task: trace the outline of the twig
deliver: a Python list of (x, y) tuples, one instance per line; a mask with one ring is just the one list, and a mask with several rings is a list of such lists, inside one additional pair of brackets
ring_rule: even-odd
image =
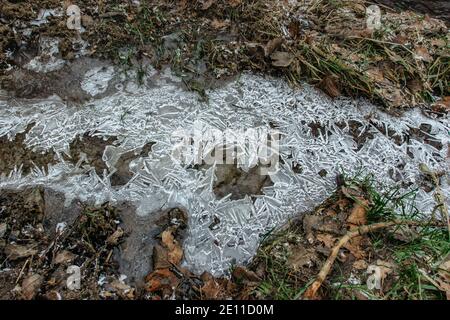
[(328, 275), (341, 248), (349, 241), (354, 237), (363, 235), (377, 230), (386, 228), (397, 225), (424, 225), (418, 221), (402, 220), (393, 220), (395, 221), (376, 223), (371, 225), (367, 225), (356, 228), (349, 231), (339, 241), (333, 248), (328, 258), (319, 273), (315, 281), (308, 287), (303, 296), (303, 298), (310, 299), (316, 298), (317, 291), (325, 280)]

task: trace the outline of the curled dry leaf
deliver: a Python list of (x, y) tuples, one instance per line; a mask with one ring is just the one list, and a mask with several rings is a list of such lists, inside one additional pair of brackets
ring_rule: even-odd
[(146, 290), (150, 292), (154, 292), (161, 291), (165, 294), (170, 295), (177, 286), (178, 286), (179, 280), (175, 275), (175, 274), (168, 269), (161, 269), (153, 272), (146, 277)]
[(26, 277), (22, 282), (22, 295), (24, 299), (29, 300), (34, 299), (38, 292), (42, 284), (44, 279), (41, 275), (37, 274), (33, 274), (33, 275)]
[(112, 245), (117, 245), (120, 238), (123, 236), (124, 232), (122, 228), (120, 227), (118, 227), (116, 231), (107, 238), (107, 244)]
[(209, 278), (201, 288), (201, 293), (203, 298), (206, 299), (210, 300), (221, 299), (225, 298), (225, 294), (226, 290), (222, 287), (222, 285), (217, 282), (214, 278)]
[(53, 264), (62, 264), (71, 263), (76, 257), (76, 255), (69, 251), (65, 250), (63, 250), (56, 255), (53, 261)]
[(348, 216), (347, 222), (350, 227), (356, 227), (367, 224), (367, 209), (369, 205), (369, 201), (365, 199), (360, 198), (354, 205), (351, 212), (349, 218)]
[(447, 300), (450, 300), (450, 256), (449, 259), (441, 264), (438, 268), (438, 273), (439, 277), (438, 281), (441, 290), (445, 291)]
[(294, 271), (298, 271), (299, 270), (303, 267), (312, 267), (317, 260), (318, 260), (314, 250), (312, 249), (307, 249), (303, 246), (299, 244), (292, 248), (291, 253), (287, 262), (287, 263)]
[(266, 57), (270, 56), (273, 52), (279, 48), (283, 42), (283, 39), (281, 38), (275, 38), (271, 40), (264, 46), (264, 52)]
[(416, 47), (414, 52), (415, 54), (415, 59), (427, 62), (432, 62), (433, 60), (433, 58), (426, 47), (425, 47), (420, 46)]
[(230, 21), (228, 20), (219, 20), (215, 18), (211, 21), (211, 26), (215, 29), (222, 29), (229, 26), (230, 25)]
[(377, 260), (376, 265), (369, 265), (366, 272), (370, 275), (367, 280), (367, 286), (369, 290), (377, 289), (378, 290), (382, 290), (384, 281), (388, 275), (392, 273), (394, 268), (394, 265), (388, 262), (380, 260)]
[(214, 4), (215, 0), (204, 0), (202, 1), (202, 5), (201, 9), (203, 10), (207, 10), (208, 9)]
[(14, 244), (8, 244), (5, 248), (5, 253), (9, 260), (15, 260), (25, 258), (36, 254), (38, 251), (31, 246), (25, 246)]
[(334, 98), (339, 97), (341, 94), (338, 83), (338, 79), (334, 76), (329, 75), (329, 76), (324, 77), (320, 83), (319, 86), (323, 91), (331, 97)]

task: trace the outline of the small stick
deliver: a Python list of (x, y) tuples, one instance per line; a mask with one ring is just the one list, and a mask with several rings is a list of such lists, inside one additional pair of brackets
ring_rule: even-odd
[(316, 298), (317, 291), (321, 286), (325, 280), (329, 273), (340, 250), (348, 241), (357, 236), (363, 235), (377, 230), (390, 227), (396, 225), (421, 225), (421, 223), (416, 221), (402, 220), (393, 220), (395, 221), (376, 223), (371, 225), (367, 225), (356, 228), (349, 231), (339, 241), (333, 248), (328, 258), (319, 273), (315, 281), (308, 287), (303, 296), (303, 298), (310, 299)]

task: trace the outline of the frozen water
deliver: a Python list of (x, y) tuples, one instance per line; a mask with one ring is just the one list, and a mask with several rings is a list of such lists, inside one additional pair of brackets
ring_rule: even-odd
[[(299, 89), (292, 89), (282, 80), (247, 74), (221, 88), (209, 91), (209, 103), (201, 102), (196, 94), (184, 91), (180, 86), (180, 80), (167, 70), (161, 73), (153, 71), (143, 87), (136, 86), (133, 82), (120, 77), (110, 69), (89, 71), (83, 83), (85, 89), (94, 95), (114, 85), (114, 90), (81, 106), (67, 105), (56, 97), (38, 101), (0, 101), (0, 136), (7, 135), (12, 139), (16, 133), (21, 132), (31, 123), (35, 124), (26, 137), (25, 144), (37, 150), (53, 149), (61, 159), (60, 163), (51, 166), (47, 174), (37, 168), (29, 176), (23, 176), (18, 169), (0, 178), (0, 187), (17, 187), (34, 184), (43, 184), (65, 193), (68, 203), (75, 198), (96, 202), (128, 200), (134, 202), (140, 215), (147, 215), (157, 210), (180, 205), (186, 207), (189, 213), (189, 235), (185, 242), (185, 263), (196, 272), (209, 271), (216, 275), (222, 274), (234, 263), (244, 263), (254, 256), (262, 234), (287, 221), (293, 214), (310, 210), (324, 200), (335, 189), (335, 175), (343, 170), (349, 174), (360, 172), (373, 173), (380, 182), (389, 185), (398, 185), (405, 191), (418, 187), (420, 181), (419, 164), (424, 163), (434, 170), (440, 170), (446, 173), (441, 186), (448, 201), (450, 195), (448, 168), (449, 118), (432, 119), (424, 115), (418, 109), (410, 110), (400, 117), (389, 116), (365, 100), (338, 99), (332, 100), (316, 89), (306, 85)], [(173, 133), (180, 129), (191, 129), (195, 121), (201, 121), (220, 131), (253, 128), (277, 128), (283, 133), (280, 148), (281, 166), (278, 172), (270, 176), (275, 185), (265, 188), (263, 195), (239, 200), (217, 199), (212, 190), (214, 167), (198, 170), (178, 162), (172, 157)], [(116, 145), (107, 148), (103, 157), (110, 170), (99, 176), (93, 169), (88, 170), (63, 161), (61, 155), (68, 150), (69, 144), (76, 136), (87, 132), (102, 136), (117, 136)], [(134, 160), (129, 167), (135, 175), (125, 186), (111, 187), (109, 179), (120, 154), (138, 148), (151, 141), (156, 143), (148, 156)], [(420, 188), (416, 198), (416, 206), (429, 213), (435, 205), (432, 194)], [(215, 215), (221, 221), (217, 229), (209, 230)], [(301, 166), (301, 172), (292, 168)], [(419, 135), (411, 133), (417, 128)]]

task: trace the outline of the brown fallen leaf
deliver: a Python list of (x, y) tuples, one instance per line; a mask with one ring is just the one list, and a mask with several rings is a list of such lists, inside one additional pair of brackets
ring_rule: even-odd
[(264, 46), (264, 52), (266, 57), (270, 56), (273, 52), (279, 48), (283, 42), (283, 39), (281, 38), (275, 38), (271, 40)]
[(8, 259), (13, 260), (21, 259), (24, 258), (37, 254), (38, 251), (31, 246), (25, 246), (14, 244), (9, 244), (5, 247), (4, 251)]
[(84, 27), (87, 28), (91, 27), (94, 23), (94, 19), (91, 16), (87, 15), (82, 15), (81, 18), (81, 22)]
[(76, 255), (70, 251), (64, 250), (57, 254), (53, 260), (53, 264), (57, 264), (55, 265), (62, 264), (67, 264), (72, 262), (76, 257)]
[(366, 73), (367, 77), (371, 80), (377, 83), (382, 83), (385, 81), (385, 77), (382, 71), (377, 67), (372, 67), (368, 69), (367, 68)]
[(442, 291), (445, 291), (447, 300), (450, 300), (450, 255), (438, 268), (438, 273), (439, 279), (438, 277), (438, 282)]
[(367, 209), (369, 205), (369, 200), (359, 198), (357, 202), (355, 202), (351, 212), (350, 215), (347, 220), (347, 224), (351, 227), (356, 227), (367, 224)]
[(272, 61), (272, 65), (276, 67), (287, 67), (293, 62), (293, 58), (291, 54), (287, 52), (276, 51), (271, 55)]
[(118, 227), (116, 231), (107, 238), (106, 242), (110, 245), (117, 245), (119, 241), (119, 239), (123, 236), (124, 232), (124, 230), (120, 227)]
[(450, 112), (450, 96), (445, 96), (447, 97), (444, 97), (440, 100), (435, 103), (432, 107), (433, 111), (438, 112), (442, 112), (442, 113), (446, 112)]
[(201, 292), (203, 300), (204, 299), (211, 300), (222, 299), (224, 295), (224, 289), (214, 278), (210, 278), (201, 288)]
[(327, 248), (331, 249), (333, 248), (335, 244), (337, 239), (333, 236), (329, 234), (318, 233), (316, 236), (317, 240), (322, 242)]
[(247, 282), (260, 282), (261, 280), (259, 276), (254, 272), (244, 267), (240, 266), (239, 266), (235, 268), (234, 269), (232, 275), (235, 280)]
[(367, 280), (367, 286), (369, 290), (375, 290), (373, 289), (382, 290), (383, 288), (383, 283), (387, 276), (393, 272), (395, 266), (392, 263), (380, 260), (377, 260), (376, 264), (372, 265), (369, 265), (366, 272), (370, 275)]
[(179, 285), (179, 280), (174, 273), (167, 269), (160, 269), (153, 272), (146, 277), (146, 290), (149, 292), (154, 292), (161, 291), (165, 295), (171, 295), (172, 291)]
[(361, 242), (362, 242), (364, 238), (362, 236), (358, 236), (353, 238), (344, 245), (343, 248), (347, 249), (356, 259), (361, 259), (365, 257), (366, 255), (365, 251), (361, 249)]
[(33, 275), (26, 277), (22, 282), (22, 294), (23, 298), (27, 300), (31, 300), (35, 298), (43, 282), (44, 278), (44, 277), (38, 274), (33, 274)]
[(426, 47), (421, 46), (417, 46), (415, 49), (414, 54), (415, 52), (415, 59), (427, 62), (432, 62), (433, 60), (433, 58)]
[(159, 245), (155, 245), (153, 248), (153, 253), (152, 257), (153, 261), (153, 270), (170, 268), (172, 266), (170, 262), (168, 260), (168, 254), (167, 249)]
[(314, 251), (315, 250), (307, 249), (301, 245), (296, 245), (291, 249), (291, 253), (288, 259), (287, 264), (295, 271), (297, 271), (306, 266), (308, 268), (313, 266), (317, 259), (317, 257)]
[(107, 286), (109, 290), (114, 291), (121, 297), (125, 299), (133, 299), (135, 295), (135, 289), (121, 281), (117, 279), (115, 279), (110, 283)]
[(171, 231), (167, 230), (162, 233), (162, 244), (168, 248), (168, 254), (167, 252), (168, 260), (169, 262), (174, 264), (177, 265), (180, 263), (183, 257), (183, 250), (179, 244), (174, 238)]
[(319, 87), (327, 94), (332, 98), (336, 98), (340, 96), (341, 92), (339, 88), (339, 81), (336, 76), (330, 75), (325, 77), (324, 77), (320, 83), (319, 82)]
[(354, 262), (352, 267), (357, 270), (366, 270), (368, 266), (368, 264), (365, 260), (361, 259), (359, 260), (358, 260)]
[(228, 0), (229, 5), (234, 8), (238, 6), (242, 3), (242, 0)]
[(203, 10), (207, 10), (208, 9), (214, 4), (215, 0), (204, 0), (202, 1), (202, 5), (201, 9)]
[(219, 20), (215, 18), (211, 21), (211, 26), (215, 29), (222, 29), (229, 26), (230, 25), (230, 21), (228, 20)]

